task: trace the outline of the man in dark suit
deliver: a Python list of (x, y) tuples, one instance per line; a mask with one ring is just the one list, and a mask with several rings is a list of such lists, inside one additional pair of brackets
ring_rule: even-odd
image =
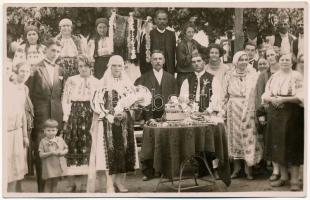
[(293, 41), (292, 50), (293, 53), (298, 59), (299, 55), (304, 54), (304, 28), (303, 19), (299, 19), (298, 23), (297, 21), (298, 33), (298, 37), (297, 39)]
[[(155, 50), (159, 50), (163, 52), (165, 60), (165, 63), (163, 67), (164, 70), (174, 75), (175, 71), (175, 63), (176, 43), (176, 39), (175, 34), (174, 32), (167, 29), (166, 30), (168, 23), (168, 15), (166, 11), (164, 10), (157, 10), (155, 14), (155, 22), (158, 28), (151, 30), (150, 35), (150, 41), (151, 45), (150, 50), (152, 52)], [(141, 45), (140, 48), (140, 70), (141, 74), (143, 74), (151, 70), (152, 69), (152, 65), (146, 61), (146, 43), (145, 34), (142, 39)]]
[(258, 67), (258, 63), (256, 59), (255, 61), (256, 49), (257, 48), (256, 44), (249, 42), (247, 44), (246, 42), (244, 46), (244, 50), (248, 55), (249, 59), (249, 63), (248, 67), (253, 68), (257, 71)]
[[(40, 140), (44, 137), (42, 129), (43, 127), (43, 123), (48, 119), (56, 119), (61, 127), (62, 122), (63, 114), (61, 103), (61, 98), (63, 90), (63, 82), (59, 66), (55, 64), (55, 60), (59, 57), (61, 50), (61, 45), (58, 41), (52, 40), (47, 41), (46, 46), (47, 46), (46, 53), (44, 60), (39, 63), (35, 72), (33, 76), (29, 78), (26, 84), (29, 88), (30, 97), (34, 107), (34, 127), (31, 138), (34, 145), (35, 163), (37, 179), (38, 189), (39, 192), (43, 192), (44, 186), (44, 182), (42, 179), (42, 167), (38, 149), (39, 147)], [(58, 129), (62, 129), (59, 126)]]
[(262, 37), (259, 33), (258, 25), (256, 21), (250, 21), (246, 23), (246, 27), (245, 38), (244, 43), (252, 43), (256, 45), (256, 46), (260, 46), (263, 42), (263, 38)]
[[(153, 69), (149, 71), (143, 75), (136, 81), (135, 85), (142, 85), (146, 87), (151, 91), (152, 95), (152, 104), (143, 110), (143, 115), (146, 122), (151, 124), (155, 122), (155, 119), (161, 118), (164, 113), (165, 104), (168, 102), (170, 96), (177, 96), (177, 83), (175, 79), (172, 75), (162, 69), (165, 62), (164, 54), (160, 51), (154, 50), (151, 56), (151, 62)], [(142, 171), (144, 175), (143, 179), (144, 181), (148, 180), (154, 176), (153, 160), (145, 160), (144, 161), (142, 157)]]

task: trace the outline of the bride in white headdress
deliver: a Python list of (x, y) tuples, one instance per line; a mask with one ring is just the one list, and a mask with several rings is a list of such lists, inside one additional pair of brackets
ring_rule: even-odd
[(129, 192), (124, 185), (126, 174), (128, 172), (133, 171), (139, 167), (136, 142), (135, 140), (133, 126), (134, 121), (132, 117), (131, 107), (139, 101), (135, 92), (135, 88), (132, 82), (128, 77), (124, 69), (124, 62), (122, 56), (115, 55), (110, 58), (108, 63), (108, 67), (101, 81), (100, 88), (94, 94), (91, 105), (94, 111), (93, 121), (91, 130), (93, 141), (91, 153), (90, 164), (91, 166), (88, 181), (88, 192), (94, 191), (95, 185), (95, 171), (102, 170), (106, 171), (107, 183), (107, 193), (113, 193), (116, 189), (120, 192)]

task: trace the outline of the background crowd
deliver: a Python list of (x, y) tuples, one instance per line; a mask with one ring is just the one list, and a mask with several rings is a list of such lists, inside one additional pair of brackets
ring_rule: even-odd
[[(183, 23), (181, 34), (177, 35), (168, 25), (169, 18), (166, 10), (159, 9), (155, 12), (154, 19), (155, 24), (150, 32), (143, 31), (133, 47), (139, 48), (138, 62), (141, 76), (133, 81), (127, 74), (126, 59), (110, 36), (111, 30), (110, 20), (106, 18), (98, 18), (95, 22), (95, 34), (89, 38), (73, 35), (72, 19), (64, 18), (59, 23), (59, 34), (44, 41), (41, 40), (39, 28), (34, 24), (27, 24), (24, 28), (23, 40), (15, 49), (14, 56), (11, 62), (7, 62), (6, 87), (7, 140), (8, 192), (21, 191), (20, 184), (26, 174), (36, 175), (39, 192), (56, 192), (57, 182), (60, 177), (69, 177), (73, 192), (77, 189), (78, 184), (75, 177), (88, 174), (87, 187), (90, 192), (93, 181), (89, 171), (105, 171), (107, 192), (128, 192), (125, 186), (126, 173), (140, 167), (144, 175), (143, 180), (147, 181), (155, 176), (151, 160), (143, 163), (139, 163), (133, 125), (135, 120), (143, 120), (148, 125), (154, 125), (165, 113), (165, 105), (171, 96), (178, 96), (182, 101), (196, 103), (199, 111), (225, 118), (229, 155), (233, 165), (232, 178), (239, 178), (243, 169), (248, 180), (253, 180), (255, 172), (262, 163), (272, 162), (273, 171), (269, 181), (272, 187), (289, 185), (292, 191), (301, 190), (301, 185), (304, 144), (304, 87), (303, 83), (304, 61), (304, 37), (303, 18), (297, 19), (298, 35), (291, 35), (289, 16), (281, 14), (273, 35), (267, 38), (259, 35), (257, 22), (248, 22), (245, 36), (244, 49), (234, 52), (236, 40), (232, 37), (232, 32), (228, 32), (226, 38), (210, 41), (206, 47), (198, 41), (195, 21), (197, 17), (192, 17)], [(152, 104), (143, 105), (143, 98), (128, 95), (139, 85), (146, 87), (152, 94)], [(212, 165), (216, 173), (216, 161)], [(113, 34), (118, 34), (116, 29)]]

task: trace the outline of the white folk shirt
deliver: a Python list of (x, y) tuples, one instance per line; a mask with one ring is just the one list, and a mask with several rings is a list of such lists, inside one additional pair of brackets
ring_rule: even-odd
[(284, 55), (282, 54), (286, 54), (290, 53), (290, 48), (291, 50), (290, 46), (289, 37), (288, 33), (284, 34), (281, 34), (280, 32), (281, 39), (282, 37), (281, 48), (281, 54)]
[(62, 47), (61, 52), (61, 56), (64, 57), (74, 57), (78, 55), (78, 50), (72, 38), (62, 38), (61, 41)]
[[(190, 94), (189, 87), (189, 83), (187, 79), (185, 79), (182, 84), (180, 91), (180, 95), (179, 96), (183, 98), (188, 99), (189, 97), (189, 92)], [(197, 89), (195, 95), (195, 101), (198, 102), (200, 101), (200, 94), (201, 90), (200, 85), (200, 80), (201, 76), (205, 73), (205, 71), (204, 69), (201, 73), (195, 72), (195, 74), (197, 78), (198, 82), (197, 85)]]
[(53, 66), (49, 63), (45, 61), (45, 65), (50, 79), (51, 84), (53, 85), (54, 73), (54, 66)]
[(161, 69), (158, 71), (154, 69), (153, 70), (154, 74), (160, 86), (161, 84), (161, 82), (163, 74), (163, 69)]
[(298, 43), (298, 53), (297, 57), (300, 57), (298, 56), (304, 53), (303, 43), (304, 41), (304, 35), (303, 34), (299, 34)]

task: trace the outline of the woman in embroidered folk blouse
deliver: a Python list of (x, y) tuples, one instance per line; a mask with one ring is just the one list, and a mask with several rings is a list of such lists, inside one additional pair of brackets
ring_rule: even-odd
[(224, 104), (223, 108), (226, 109), (227, 117), (227, 125), (228, 147), (230, 157), (233, 159), (234, 165), (234, 170), (231, 177), (233, 178), (237, 178), (241, 169), (239, 160), (245, 160), (245, 171), (249, 180), (253, 179), (251, 167), (259, 162), (262, 157), (262, 148), (256, 136), (256, 129), (254, 119), (254, 90), (257, 77), (257, 73), (248, 71), (247, 67), (248, 57), (247, 52), (241, 51), (234, 54), (233, 63), (235, 67), (233, 70), (228, 72), (225, 76), (223, 85), (224, 91)]
[(107, 64), (111, 56), (113, 47), (112, 46), (113, 44), (107, 34), (108, 34), (108, 29), (109, 21), (105, 18), (98, 18), (96, 21), (96, 33), (95, 37), (88, 42), (88, 53), (89, 59), (94, 60), (94, 76), (99, 79), (101, 79), (103, 75), (107, 68)]
[(62, 45), (62, 48), (59, 60), (57, 61), (62, 69), (63, 71), (63, 77), (66, 81), (68, 77), (73, 76), (79, 74), (77, 62), (77, 56), (81, 54), (87, 53), (82, 50), (86, 49), (82, 44), (81, 40), (79, 37), (72, 35), (72, 21), (69, 19), (64, 18), (66, 19), (62, 19), (59, 23), (60, 30), (60, 34), (56, 36), (56, 40), (59, 40)]
[[(136, 102), (134, 98), (127, 99), (126, 101), (123, 100), (134, 87), (132, 81), (129, 79), (124, 70), (124, 62), (121, 56), (115, 55), (110, 58), (107, 69), (103, 77), (100, 81), (101, 83), (100, 88), (95, 93), (91, 104), (94, 111), (94, 115), (92, 127), (92, 133), (93, 141), (97, 141), (97, 145), (93, 145), (92, 150), (92, 155), (95, 154), (95, 165), (96, 170), (105, 170), (107, 178), (106, 179), (107, 183), (106, 187), (108, 193), (114, 193), (114, 187), (121, 192), (128, 192), (124, 185), (126, 173), (139, 167), (138, 161), (137, 150), (133, 129), (133, 121), (130, 106), (135, 102)], [(94, 183), (95, 178), (93, 178)]]
[(262, 97), (263, 103), (268, 103), (267, 116), (267, 126), (265, 150), (265, 156), (267, 160), (271, 160), (277, 163), (279, 163), (281, 176), (279, 180), (271, 182), (271, 186), (276, 187), (282, 186), (288, 184), (288, 173), (287, 168), (291, 166), (291, 190), (298, 190), (300, 189), (298, 181), (298, 171), (299, 165), (303, 164), (303, 129), (304, 125), (303, 110), (301, 106), (299, 106), (300, 101), (296, 95), (298, 91), (302, 86), (302, 77), (300, 73), (292, 70), (293, 63), (291, 54), (286, 54), (281, 56), (279, 60), (280, 70), (271, 76), (268, 82), (267, 81), (265, 92)]
[[(92, 140), (90, 132), (90, 129), (92, 121), (93, 112), (90, 105), (90, 101), (93, 93), (98, 86), (99, 81), (91, 75), (91, 64), (86, 56), (80, 55), (77, 57), (78, 65), (78, 69), (80, 74), (68, 78), (65, 85), (62, 103), (63, 111), (64, 112), (63, 119), (65, 123), (63, 136), (65, 141), (69, 147), (69, 151), (66, 156), (68, 168), (66, 175), (84, 175), (88, 173), (87, 168), (88, 170), (90, 152)], [(71, 179), (71, 183), (75, 181)]]
[(31, 73), (32, 75), (35, 70), (35, 65), (39, 63), (39, 62), (43, 60), (46, 47), (40, 43), (39, 30), (36, 26), (32, 25), (30, 25), (25, 27), (25, 33), (24, 42), (17, 47), (13, 60), (13, 67), (14, 67), (19, 63), (25, 62), (31, 66)]

